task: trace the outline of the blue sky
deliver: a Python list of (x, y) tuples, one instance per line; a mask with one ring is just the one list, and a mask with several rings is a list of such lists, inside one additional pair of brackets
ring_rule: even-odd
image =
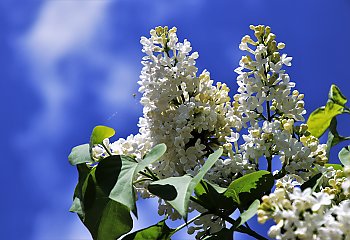
[[(113, 1), (93, 0), (60, 0), (44, 1), (28, 0), (19, 4), (9, 0), (2, 0), (0, 4), (0, 24), (2, 33), (0, 38), (1, 88), (1, 141), (3, 170), (1, 176), (4, 191), (1, 200), (1, 221), (0, 236), (5, 239), (61, 240), (90, 238), (88, 233), (75, 215), (68, 212), (77, 175), (75, 169), (69, 166), (67, 157), (72, 147), (87, 142), (93, 126), (101, 124), (116, 128), (118, 138), (137, 132), (136, 124), (143, 111), (138, 102), (140, 95), (133, 99), (132, 93), (137, 93), (137, 82), (141, 68), (141, 52), (140, 37), (148, 34), (149, 30), (159, 25), (177, 26), (180, 40), (187, 38), (192, 42), (193, 48), (201, 54), (198, 63), (200, 70), (209, 69), (214, 80), (225, 82), (235, 91), (236, 87), (233, 69), (237, 67), (242, 53), (238, 48), (241, 37), (249, 33), (249, 24), (261, 24), (270, 25), (278, 40), (286, 43), (285, 52), (293, 57), (293, 65), (288, 71), (298, 90), (305, 94), (307, 114), (326, 101), (329, 87), (333, 83), (337, 84), (346, 96), (350, 97), (349, 77), (350, 49), (347, 45), (350, 37), (350, 0), (344, 0), (297, 0), (293, 1), (273, 0), (206, 1), (196, 0), (166, 1), (117, 0)], [(346, 135), (350, 135), (350, 129), (346, 124), (349, 116), (339, 119)], [(147, 215), (137, 226), (144, 225), (146, 220), (156, 221), (153, 215)], [(155, 204), (149, 201), (142, 209), (151, 208)], [(332, 154), (333, 161), (337, 154)]]

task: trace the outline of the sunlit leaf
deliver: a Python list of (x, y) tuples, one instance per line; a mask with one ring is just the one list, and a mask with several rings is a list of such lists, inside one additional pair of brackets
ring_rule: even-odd
[[(318, 138), (321, 137), (330, 125), (333, 118), (339, 114), (343, 113), (344, 106), (347, 101), (346, 97), (342, 94), (340, 90), (334, 83), (331, 87), (328, 95), (329, 99), (326, 105), (317, 109), (311, 113), (307, 122), (308, 126), (308, 130), (310, 131), (312, 135)], [(330, 139), (334, 136), (330, 135)]]
[(230, 184), (225, 193), (225, 196), (230, 197), (242, 208), (245, 209), (249, 207), (252, 202), (256, 199), (260, 199), (264, 195), (269, 193), (274, 184), (274, 180), (273, 176), (270, 172), (263, 170), (247, 174), (235, 180)]
[(328, 101), (325, 107), (321, 107), (312, 112), (309, 117), (307, 121), (308, 129), (314, 137), (320, 138), (330, 125), (332, 119), (343, 112), (343, 107), (331, 101)]
[(328, 96), (330, 100), (335, 101), (333, 102), (339, 105), (344, 106), (346, 103), (347, 102), (347, 98), (343, 95), (338, 87), (334, 84), (333, 83), (329, 92), (329, 96)]
[(324, 166), (328, 168), (329, 167), (333, 167), (334, 170), (343, 170), (343, 166), (340, 164), (325, 164)]
[(93, 130), (90, 139), (90, 146), (94, 146), (93, 145), (102, 143), (104, 139), (109, 138), (113, 136), (114, 136), (115, 132), (116, 131), (112, 128), (105, 126), (103, 126), (99, 125), (101, 126), (96, 126)]

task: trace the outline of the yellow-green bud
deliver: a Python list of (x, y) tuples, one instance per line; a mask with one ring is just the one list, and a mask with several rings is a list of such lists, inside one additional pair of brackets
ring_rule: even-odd
[(281, 50), (285, 48), (285, 44), (281, 42), (279, 43), (278, 43), (277, 47), (280, 51)]

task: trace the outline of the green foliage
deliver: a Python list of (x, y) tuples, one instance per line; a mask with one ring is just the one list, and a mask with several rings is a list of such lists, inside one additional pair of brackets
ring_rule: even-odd
[(92, 163), (93, 161), (91, 158), (89, 148), (89, 144), (84, 144), (82, 145), (81, 145), (74, 147), (68, 157), (69, 161), (71, 165), (75, 165), (83, 163)]
[(104, 139), (109, 138), (115, 135), (115, 130), (112, 128), (105, 126), (103, 126), (99, 125), (101, 126), (96, 126), (93, 130), (90, 139), (90, 146), (97, 144), (101, 144)]
[(318, 138), (322, 136), (324, 132), (328, 129), (331, 123), (332, 119), (338, 115), (343, 113), (344, 111), (345, 104), (347, 100), (336, 85), (333, 84), (329, 92), (329, 98), (327, 104), (317, 109), (311, 113), (307, 122), (308, 128), (312, 135)]
[(331, 148), (339, 143), (340, 143), (346, 140), (350, 140), (350, 137), (346, 137), (339, 135), (338, 131), (337, 130), (337, 121), (336, 117), (334, 117), (331, 122), (330, 127), (329, 125), (329, 130), (327, 144), (327, 156), (329, 156), (330, 150)]
[(152, 149), (144, 158), (142, 161), (138, 162), (134, 159), (130, 157), (126, 156), (120, 156), (116, 155), (108, 157), (100, 161), (96, 169), (96, 177), (97, 181), (103, 190), (107, 193), (109, 193), (109, 198), (110, 198), (125, 205), (137, 215), (136, 210), (135, 199), (135, 195), (133, 186), (133, 182), (135, 179), (137, 173), (141, 171), (150, 164), (156, 161), (165, 153), (166, 149), (166, 144), (159, 144)]
[(188, 175), (186, 175), (179, 177), (172, 177), (156, 181), (150, 184), (148, 189), (151, 193), (160, 197), (166, 200), (178, 211), (180, 215), (187, 219), (188, 207), (189, 201), (192, 194), (195, 188), (202, 179), (207, 172), (214, 164), (219, 158), (223, 152), (222, 147), (210, 155), (196, 176), (192, 177)]
[(350, 150), (348, 145), (347, 147), (341, 148), (343, 149), (339, 152), (338, 156), (341, 162), (344, 166), (350, 166)]
[(334, 170), (343, 170), (343, 166), (339, 164), (326, 164), (323, 166), (328, 167), (333, 167)]
[(323, 174), (321, 173), (319, 173), (317, 174), (312, 177), (307, 181), (300, 186), (301, 190), (306, 190), (304, 189), (309, 188), (316, 189), (320, 182), (323, 176)]
[(126, 206), (118, 202), (111, 200), (109, 200), (104, 209), (101, 218), (99, 225), (98, 232), (98, 239), (105, 240), (118, 238), (128, 232), (132, 229), (132, 225), (133, 223), (129, 211)]
[(340, 105), (341, 106), (345, 106), (346, 102), (347, 102), (347, 98), (343, 95), (338, 87), (334, 84), (332, 84), (331, 89), (330, 89), (328, 98), (336, 104)]
[(122, 204), (112, 200), (103, 192), (96, 182), (95, 175), (95, 168), (92, 168), (88, 174), (86, 175), (85, 169), (81, 174), (86, 176), (79, 176), (79, 180), (74, 197), (74, 201), (70, 210), (77, 213), (84, 224), (87, 227), (94, 239), (108, 240), (118, 238), (128, 232), (132, 229), (132, 219), (128, 208)]
[(307, 122), (308, 126), (308, 130), (310, 131), (312, 135), (318, 138), (322, 136), (329, 126), (331, 122), (332, 118), (342, 113), (343, 109), (343, 107), (332, 102), (328, 102), (326, 105), (317, 109), (313, 112), (311, 113), (309, 118)]
[[(135, 196), (133, 188), (133, 181), (137, 172), (141, 171), (147, 166), (161, 157), (166, 150), (165, 144), (161, 144), (154, 147), (144, 158), (140, 163), (136, 162), (133, 158), (126, 156), (113, 155), (103, 159), (94, 167), (88, 167), (85, 163), (88, 157), (91, 159), (89, 151), (89, 143), (73, 148), (69, 158), (71, 164), (77, 165), (79, 176), (78, 183), (75, 190), (73, 204), (69, 211), (76, 212), (84, 224), (89, 230), (94, 239), (98, 239), (105, 240), (118, 238), (131, 230), (133, 225), (130, 213), (132, 209), (136, 215)], [(105, 137), (112, 134), (111, 129), (100, 126), (99, 128), (95, 128), (93, 132), (92, 143), (96, 143)]]
[(270, 172), (263, 170), (259, 170), (261, 171), (254, 172), (243, 176), (233, 181), (229, 186), (224, 194), (224, 195), (233, 199), (235, 203), (239, 206), (240, 209), (247, 209), (254, 200), (259, 199), (264, 195), (269, 193), (274, 184), (274, 180), (273, 176)]
[[(262, 170), (247, 174), (234, 180), (228, 187), (224, 188), (203, 179), (205, 175), (220, 157), (223, 153), (222, 147), (210, 155), (198, 172), (194, 177), (188, 175), (159, 179), (147, 166), (161, 159), (166, 150), (166, 144), (159, 144), (147, 153), (141, 161), (137, 161), (133, 156), (112, 155), (106, 148), (106, 152), (111, 155), (93, 165), (94, 161), (91, 156), (91, 148), (96, 144), (102, 144), (103, 140), (114, 135), (115, 131), (111, 128), (103, 126), (98, 126), (93, 129), (89, 144), (84, 144), (73, 148), (68, 158), (71, 165), (76, 166), (79, 174), (78, 182), (74, 192), (73, 201), (70, 211), (77, 213), (81, 220), (88, 229), (94, 239), (103, 240), (116, 239), (124, 235), (123, 240), (132, 240), (151, 239), (168, 240), (177, 231), (187, 225), (188, 206), (191, 199), (208, 210), (204, 214), (213, 214), (224, 219), (233, 225), (230, 229), (224, 228), (218, 232), (206, 235), (203, 239), (233, 239), (233, 231), (239, 231), (261, 239), (265, 239), (243, 225), (255, 215), (260, 205), (260, 200), (264, 195), (269, 194), (274, 184), (274, 176), (268, 171)], [(131, 210), (137, 217), (136, 200), (136, 194), (134, 190), (135, 179), (139, 173), (145, 176), (144, 180), (150, 181), (148, 191), (168, 202), (185, 219), (186, 224), (176, 229), (172, 229), (167, 226), (164, 220), (147, 228), (127, 234), (132, 228), (133, 222), (130, 214)], [(329, 95), (329, 99), (326, 105), (314, 111), (308, 120), (309, 130), (313, 136), (320, 137), (328, 128), (327, 155), (333, 146), (350, 138), (341, 136), (337, 130), (337, 121), (336, 116), (348, 111), (345, 105), (347, 101), (337, 86), (332, 85)], [(301, 185), (301, 189), (311, 188), (317, 190), (325, 174), (319, 173)], [(350, 149), (346, 147), (339, 152), (339, 159), (343, 165), (350, 166)], [(235, 221), (229, 217), (238, 208), (242, 214)], [(342, 170), (343, 166), (339, 164), (325, 164), (326, 167), (332, 167), (337, 170)]]
[(253, 201), (253, 202), (248, 208), (245, 212), (243, 212), (237, 220), (235, 226), (234, 224), (234, 228), (236, 228), (242, 225), (250, 219), (255, 215), (260, 205), (260, 203), (259, 199), (257, 199)]
[(160, 180), (154, 182), (149, 185), (148, 190), (153, 194), (165, 200), (175, 208), (183, 217), (187, 217), (189, 199), (191, 194), (190, 184), (193, 179), (190, 175), (185, 175), (180, 177), (172, 177)]
[(198, 201), (200, 201), (202, 206), (209, 210), (218, 210), (222, 212), (224, 214), (228, 216), (234, 212), (234, 211), (237, 207), (235, 203), (232, 198), (228, 197), (223, 194), (227, 189), (228, 188), (223, 188), (209, 182), (210, 181), (202, 180), (195, 188), (195, 196), (197, 197)]
[(166, 224), (164, 219), (156, 224), (151, 226), (129, 234), (123, 237), (122, 240), (148, 240), (146, 239), (153, 240), (170, 240), (170, 238), (176, 230), (169, 228)]

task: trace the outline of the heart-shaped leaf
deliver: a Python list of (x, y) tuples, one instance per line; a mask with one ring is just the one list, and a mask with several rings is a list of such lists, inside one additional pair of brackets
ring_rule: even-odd
[(124, 205), (112, 200), (100, 189), (95, 180), (95, 174), (96, 168), (92, 168), (86, 176), (84, 171), (82, 174), (83, 179), (85, 175), (85, 180), (83, 184), (78, 183), (76, 193), (73, 204), (71, 208), (71, 211), (77, 212), (84, 225), (88, 228), (93, 238), (99, 240), (114, 240), (118, 238), (131, 230), (133, 224), (129, 209)]
[(90, 139), (90, 146), (94, 146), (93, 145), (102, 143), (104, 139), (109, 138), (115, 135), (115, 130), (112, 128), (105, 126), (103, 126), (99, 125), (101, 126), (96, 126), (93, 130)]
[(326, 106), (321, 107), (312, 112), (309, 117), (307, 121), (308, 129), (312, 135), (318, 138), (321, 137), (330, 125), (333, 118), (339, 114), (343, 113), (345, 104), (347, 100), (336, 85), (333, 84), (331, 87), (328, 95), (329, 99), (327, 102)]
[(312, 112), (309, 117), (307, 121), (308, 129), (314, 137), (320, 138), (330, 125), (332, 119), (343, 112), (343, 107), (331, 101), (328, 101), (325, 107), (321, 107)]

